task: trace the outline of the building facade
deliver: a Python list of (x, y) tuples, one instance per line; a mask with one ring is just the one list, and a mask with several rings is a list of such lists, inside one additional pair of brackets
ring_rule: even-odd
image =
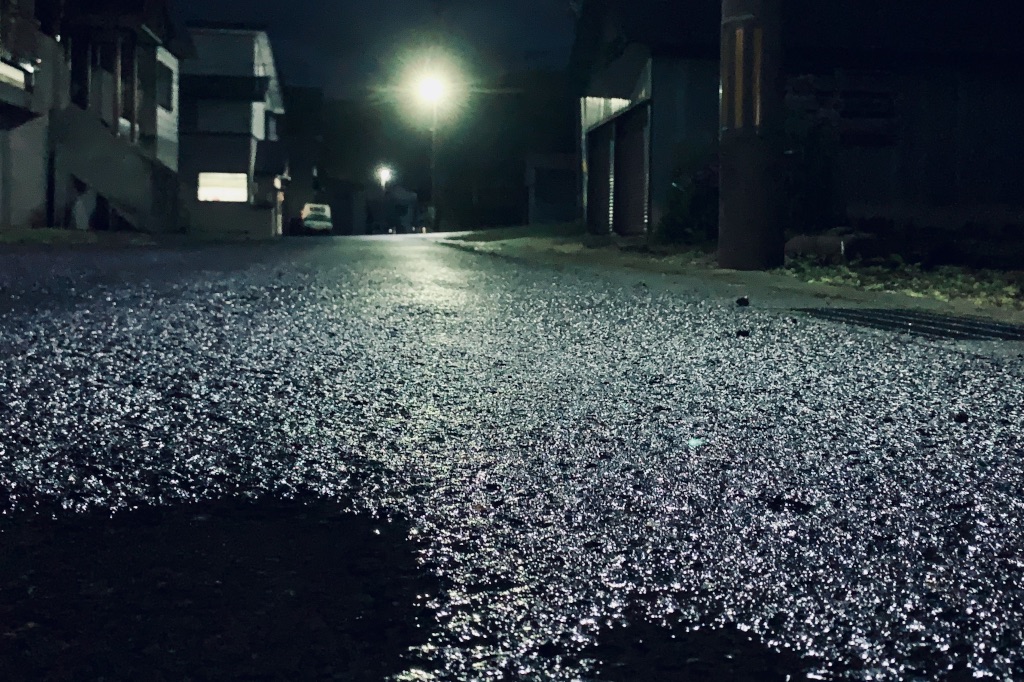
[(718, 136), (718, 103), (720, 82), (717, 33), (701, 30), (719, 24), (721, 2), (696, 2), (686, 7), (687, 21), (676, 21), (680, 7), (668, 0), (643, 0), (633, 3), (616, 0), (590, 0), (584, 4), (573, 53), (580, 98), (580, 189), (587, 227), (595, 233), (637, 237), (652, 234), (669, 212), (674, 178), (681, 159), (706, 157), (711, 154)]
[[(778, 166), (789, 182), (797, 186), (791, 228), (817, 230), (874, 222), (894, 230), (911, 223), (932, 233), (1010, 231), (1024, 235), (1024, 202), (1018, 189), (1024, 181), (1024, 119), (1018, 115), (1024, 90), (1024, 47), (1010, 22), (992, 21), (1000, 5), (996, 0), (902, 3), (898, 9), (883, 0), (839, 0), (833, 3), (793, 0), (781, 4), (783, 78), (767, 85), (785, 104), (785, 157)], [(598, 233), (642, 234), (655, 232), (670, 206), (679, 169), (697, 158), (715, 159), (717, 139), (724, 126), (719, 103), (723, 73), (721, 0), (697, 0), (682, 7), (672, 0), (586, 0), (579, 23), (573, 61), (579, 85), (581, 191), (590, 228)], [(754, 79), (758, 54), (755, 36), (734, 32), (726, 76)]]
[(283, 231), (284, 187), (288, 179), (287, 151), (280, 134), (285, 111), (282, 87), (278, 76), (271, 44), (266, 31), (259, 27), (231, 24), (199, 24), (188, 27), (196, 48), (196, 58), (186, 63), (182, 76), (181, 149), (181, 173), (191, 228), (196, 232), (247, 237), (256, 239), (280, 236)]
[(0, 68), (0, 97), (3, 101), (0, 152), (0, 227), (50, 226), (83, 229), (125, 228), (151, 232), (176, 232), (182, 228), (178, 208), (178, 176), (177, 89), (179, 60), (191, 53), (187, 37), (175, 26), (167, 0), (1, 0), (0, 17), (3, 64)]
[(41, 227), (49, 224), (48, 203), (50, 147), (49, 138), (51, 112), (62, 110), (69, 102), (68, 72), (65, 51), (52, 36), (43, 33), (37, 14), (36, 3), (31, 0), (0, 0), (0, 230), (11, 228)]

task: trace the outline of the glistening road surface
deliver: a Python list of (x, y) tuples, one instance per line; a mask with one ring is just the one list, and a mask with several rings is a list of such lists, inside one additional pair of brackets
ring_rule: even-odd
[(464, 253), (424, 239), (300, 240), (260, 247), (0, 255), (0, 607), (0, 678), (9, 679), (311, 678), (492, 679), (1024, 679), (1024, 497), (1024, 362), (1019, 349), (974, 347), (857, 329), (757, 307), (739, 308), (731, 297), (634, 275), (540, 268)]

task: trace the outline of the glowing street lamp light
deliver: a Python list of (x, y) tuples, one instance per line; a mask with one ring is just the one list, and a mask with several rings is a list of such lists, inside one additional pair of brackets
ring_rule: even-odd
[(376, 171), (377, 178), (381, 184), (382, 190), (386, 191), (388, 185), (394, 178), (394, 170), (386, 166), (382, 166)]
[(417, 92), (419, 97), (422, 101), (435, 107), (435, 114), (437, 107), (447, 95), (449, 89), (445, 81), (439, 75), (426, 75), (421, 78), (417, 86)]

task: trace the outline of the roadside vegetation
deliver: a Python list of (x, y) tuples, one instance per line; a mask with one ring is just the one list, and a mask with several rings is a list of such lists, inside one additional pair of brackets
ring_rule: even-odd
[(1024, 310), (1024, 271), (1006, 271), (949, 266), (941, 266), (927, 269), (918, 264), (907, 264), (896, 257), (883, 264), (869, 264), (854, 262), (846, 264), (822, 264), (806, 259), (794, 259), (781, 270), (786, 275), (809, 283), (851, 287), (868, 291), (898, 293), (917, 298), (929, 298), (945, 302), (963, 300), (979, 305)]
[[(775, 271), (779, 275), (806, 283), (852, 288), (864, 291), (892, 293), (944, 302), (970, 302), (974, 305), (1024, 311), (1024, 272), (954, 266), (927, 266), (906, 262), (897, 255), (883, 259), (837, 263), (811, 257), (789, 258), (786, 266)], [(449, 241), (479, 244), (483, 247), (499, 247), (504, 243), (532, 252), (561, 252), (568, 257), (579, 257), (587, 263), (636, 267), (641, 260), (643, 269), (653, 269), (669, 273), (709, 271), (717, 269), (713, 244), (692, 245), (603, 238), (588, 234), (582, 224), (538, 225), (496, 229), (453, 235)]]

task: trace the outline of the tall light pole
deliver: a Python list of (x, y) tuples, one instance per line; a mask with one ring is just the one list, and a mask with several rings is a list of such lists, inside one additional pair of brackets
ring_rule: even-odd
[(442, 102), (449, 91), (449, 85), (438, 75), (428, 75), (421, 78), (417, 87), (417, 93), (421, 101), (431, 108), (431, 137), (430, 170), (431, 222), (431, 229), (436, 232), (440, 224), (438, 195), (439, 191), (437, 179), (437, 164), (439, 144), (439, 110)]
[(388, 184), (394, 179), (394, 173), (393, 169), (387, 166), (382, 166), (377, 169), (376, 174), (377, 178), (381, 185), (382, 191), (386, 192)]

